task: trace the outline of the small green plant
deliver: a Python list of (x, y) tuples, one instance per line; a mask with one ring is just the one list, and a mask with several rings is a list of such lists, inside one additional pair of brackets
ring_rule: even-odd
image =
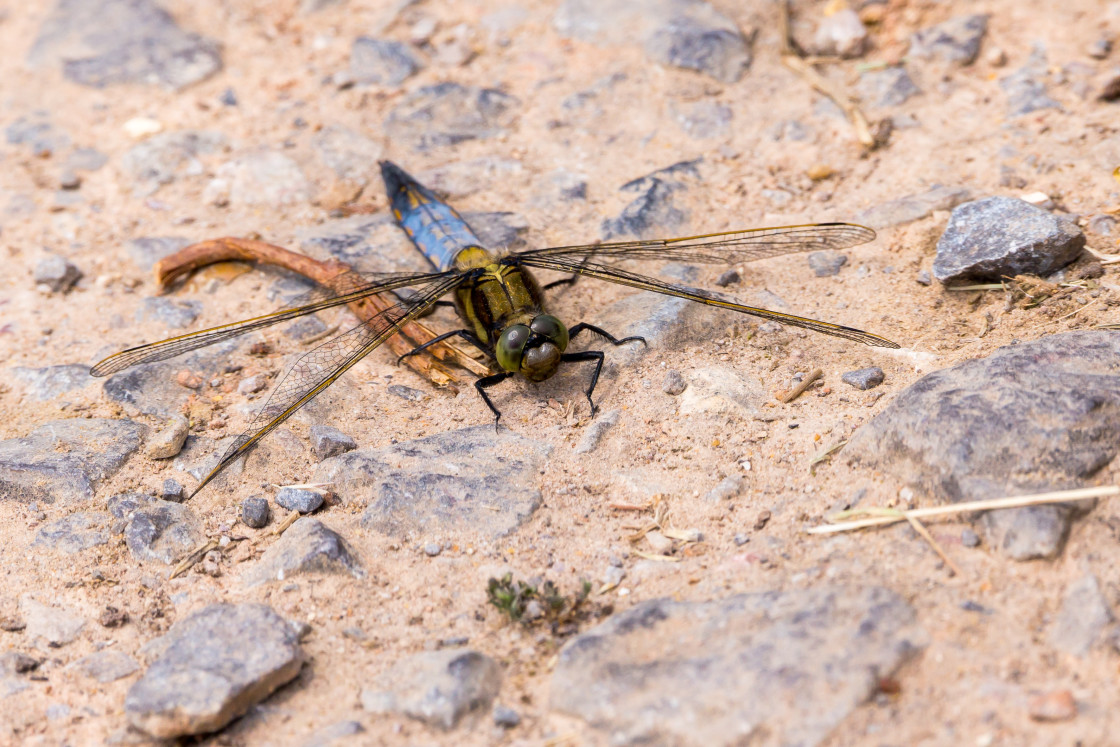
[(579, 592), (570, 597), (565, 597), (551, 581), (546, 581), (538, 586), (525, 582), (513, 580), (512, 573), (507, 573), (501, 579), (489, 578), (487, 590), (488, 601), (512, 621), (528, 623), (543, 619), (556, 625), (570, 621), (590, 594), (591, 583), (582, 578)]

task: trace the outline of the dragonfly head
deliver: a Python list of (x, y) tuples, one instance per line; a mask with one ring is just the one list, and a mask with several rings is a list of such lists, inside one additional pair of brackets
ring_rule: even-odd
[(568, 331), (564, 324), (554, 316), (541, 314), (534, 318), (529, 325), (519, 324), (509, 326), (502, 331), (495, 347), (495, 354), (499, 364), (506, 371), (520, 373), (532, 381), (542, 381), (551, 377), (556, 371), (569, 341)]

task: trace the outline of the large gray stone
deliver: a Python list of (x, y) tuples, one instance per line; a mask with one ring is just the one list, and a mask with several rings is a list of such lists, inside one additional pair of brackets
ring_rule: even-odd
[(90, 375), (88, 366), (80, 364), (64, 364), (39, 368), (19, 367), (11, 369), (15, 378), (25, 384), (29, 393), (40, 401), (50, 400), (68, 392), (91, 384), (94, 380)]
[[(971, 360), (925, 376), (900, 393), (879, 415), (857, 430), (843, 452), (853, 460), (881, 469), (943, 501), (956, 502), (1081, 487), (1120, 452), (1120, 332), (1096, 330), (1049, 335), (1036, 341), (1000, 348), (985, 359)], [(1056, 556), (1068, 531), (1072, 508), (1062, 504), (989, 512), (984, 517), (989, 544), (1018, 559)]]
[(111, 515), (102, 511), (79, 511), (51, 522), (40, 528), (32, 544), (36, 546), (59, 550), (69, 555), (93, 547), (108, 544), (110, 535), (109, 528)]
[(501, 669), (493, 659), (476, 651), (452, 650), (425, 652), (407, 657), (395, 663), (391, 669), (379, 678), (374, 687), (361, 691), (363, 709), (377, 714), (400, 713), (445, 731), (453, 729), (465, 716), (489, 710), (501, 687)]
[(182, 30), (170, 15), (152, 0), (60, 0), (44, 22), (27, 58), (28, 65), (33, 68), (61, 66), (66, 78), (78, 84), (99, 88), (121, 83), (154, 84), (176, 90), (207, 78), (222, 68), (219, 45), (212, 39)]
[(1050, 72), (1045, 51), (1041, 46), (1036, 45), (1026, 63), (1020, 68), (1000, 80), (1000, 85), (1007, 97), (1007, 116), (1013, 118), (1044, 109), (1061, 109), (1061, 104), (1049, 96), (1045, 81)]
[(145, 646), (154, 660), (142, 677), (130, 687), (125, 699), (124, 709), (130, 724), (154, 737), (166, 739), (216, 731), (241, 715), (298, 674), (303, 660), (295, 628), (268, 606), (261, 604), (213, 604), (174, 624), (167, 634)]
[(74, 501), (91, 498), (97, 485), (117, 472), (131, 454), (138, 450), (147, 427), (129, 420), (91, 419), (78, 418), (49, 422), (37, 428), (25, 437), (0, 441), (0, 500)]
[(616, 218), (604, 219), (600, 229), (604, 240), (620, 236), (635, 236), (639, 238), (650, 238), (663, 237), (679, 231), (688, 224), (688, 214), (675, 205), (674, 195), (699, 180), (700, 176), (698, 169), (701, 159), (677, 163), (633, 180), (623, 185), (619, 190), (636, 196)]
[(977, 15), (958, 16), (936, 25), (916, 32), (911, 39), (909, 56), (916, 59), (934, 59), (963, 66), (971, 64), (978, 56), (982, 40), (986, 32), (988, 19), (987, 15)]
[(398, 537), (455, 535), (495, 538), (508, 534), (522, 524), (540, 506), (539, 471), (552, 446), (503, 429), (496, 434), (491, 424), (447, 432), (378, 449), (356, 450), (321, 462), (312, 482), (333, 484), (333, 489), (348, 502), (368, 503), (362, 519), (363, 525), (378, 532)]
[(938, 242), (933, 268), (934, 276), (943, 283), (969, 280), (994, 281), (1021, 274), (1047, 275), (1074, 261), (1081, 253), (1085, 245), (1085, 236), (1072, 219), (1054, 215), (1019, 199), (1004, 197), (991, 197), (963, 204), (953, 210), (948, 226)]
[(752, 56), (749, 40), (742, 34), (735, 22), (702, 0), (647, 0), (638, 4), (627, 0), (565, 0), (554, 15), (554, 27), (562, 36), (573, 37), (602, 46), (641, 43), (649, 59), (664, 65), (701, 72), (725, 83), (733, 83), (739, 80), (751, 64)]
[(140, 504), (131, 514), (125, 530), (126, 543), (133, 557), (141, 561), (156, 561), (169, 564), (179, 561), (203, 542), (205, 538), (201, 522), (195, 512), (183, 504), (161, 500), (151, 500)]
[(876, 693), (880, 678), (888, 677), (926, 645), (927, 637), (910, 605), (894, 592), (877, 586), (744, 594), (707, 602), (679, 602), (662, 598), (640, 603), (568, 642), (562, 649), (551, 682), (551, 708), (584, 720), (612, 744), (733, 745), (756, 744), (810, 745), (820, 743), (845, 717)]
[(393, 141), (406, 144), (417, 150), (448, 146), (469, 140), (492, 138), (504, 132), (510, 125), (520, 104), (516, 98), (497, 90), (463, 85), (452, 81), (423, 87), (408, 95), (390, 114), (384, 125), (385, 134)]
[(259, 560), (245, 572), (243, 579), (247, 585), (253, 586), (274, 580), (283, 580), (293, 575), (314, 573), (329, 574), (348, 574), (356, 578), (364, 578), (366, 574), (359, 556), (346, 540), (331, 528), (314, 518), (304, 517), (295, 522), (283, 535), (280, 540), (268, 548)]

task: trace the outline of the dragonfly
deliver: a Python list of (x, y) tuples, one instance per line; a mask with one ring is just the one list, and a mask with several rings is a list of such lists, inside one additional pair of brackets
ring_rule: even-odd
[[(474, 386), (498, 423), (502, 415), (486, 391), (516, 374), (534, 382), (549, 380), (563, 364), (590, 363), (593, 370), (585, 393), (594, 415), (597, 410), (593, 395), (605, 359), (603, 350), (568, 351), (571, 341), (587, 332), (613, 345), (645, 343), (643, 337), (619, 337), (584, 321), (569, 327), (546, 310), (545, 291), (584, 276), (680, 298), (881, 348), (899, 348), (892, 340), (855, 328), (738, 303), (722, 295), (621, 269), (617, 263), (632, 260), (733, 264), (807, 251), (842, 249), (872, 241), (876, 234), (870, 228), (848, 223), (822, 223), (728, 231), (687, 237), (575, 245), (501, 253), (488, 250), (458, 212), (398, 166), (383, 160), (380, 167), (394, 219), (433, 268), (429, 273), (349, 273), (268, 314), (126, 349), (92, 366), (92, 376), (106, 376), (137, 365), (164, 360), (209, 345), (377, 294), (395, 293), (396, 301), (373, 317), (315, 347), (293, 363), (247, 426), (193, 491), (192, 497), (277, 427), (411, 321), (429, 312), (449, 294), (464, 325), (416, 347), (397, 360), (420, 352), (438, 342), (457, 337), (483, 351), (495, 372), (477, 379)], [(543, 287), (534, 275), (535, 270), (557, 271), (569, 277)]]

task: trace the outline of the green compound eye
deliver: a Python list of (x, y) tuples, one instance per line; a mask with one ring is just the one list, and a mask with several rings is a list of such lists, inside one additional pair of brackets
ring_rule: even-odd
[(532, 332), (539, 334), (555, 344), (561, 352), (565, 350), (569, 341), (569, 334), (565, 325), (557, 318), (551, 315), (539, 315), (532, 320), (531, 327)]
[(525, 325), (514, 325), (503, 330), (497, 342), (495, 355), (500, 366), (506, 371), (517, 372), (520, 368), (523, 352), (531, 333), (530, 328)]

